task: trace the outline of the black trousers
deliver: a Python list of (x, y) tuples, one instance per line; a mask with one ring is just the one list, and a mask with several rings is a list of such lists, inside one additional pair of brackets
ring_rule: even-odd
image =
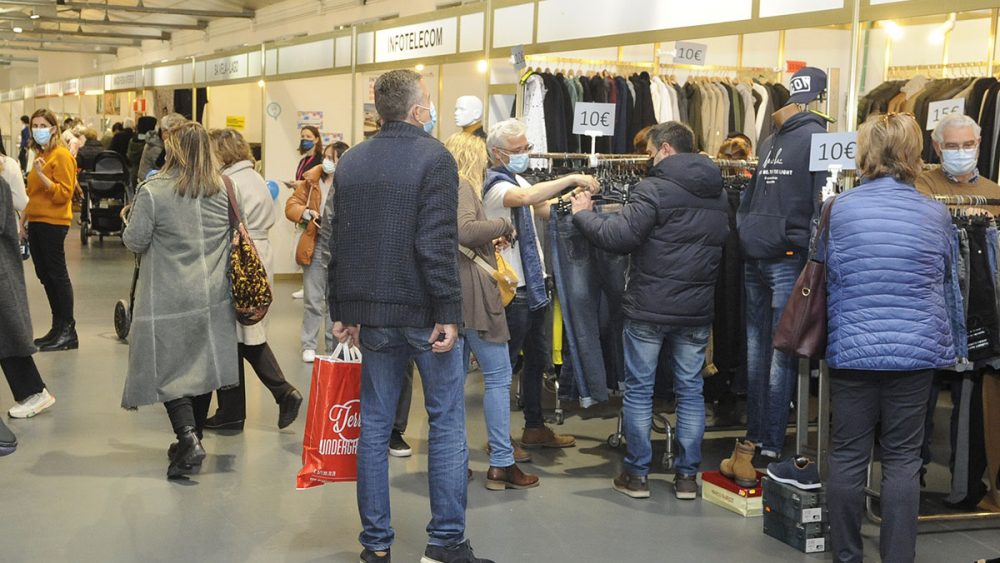
[(31, 356), (11, 357), (0, 359), (0, 366), (7, 380), (15, 401), (20, 402), (35, 394), (39, 393), (45, 389), (45, 385)]
[(271, 349), (267, 343), (256, 345), (248, 345), (240, 343), (238, 347), (240, 357), (239, 364), (239, 385), (233, 388), (217, 391), (218, 409), (224, 419), (229, 420), (242, 420), (246, 418), (245, 377), (244, 360), (250, 363), (261, 382), (272, 394), (276, 402), (280, 402), (294, 387), (287, 382), (279, 365)]
[(164, 403), (174, 432), (179, 435), (185, 427), (191, 427), (200, 433), (203, 429), (211, 401), (211, 393), (190, 397), (183, 397), (173, 400)]
[(927, 371), (900, 375), (889, 372), (855, 372), (849, 377), (839, 377), (835, 371), (830, 379), (833, 415), (832, 446), (827, 493), (834, 561), (859, 563), (863, 560), (861, 529), (867, 468), (871, 458), (876, 428), (880, 428), (879, 440), (882, 466), (880, 550), (883, 563), (914, 562), (920, 489), (919, 480), (925, 417), (933, 372)]
[(45, 289), (54, 321), (74, 322), (74, 300), (72, 284), (67, 270), (64, 246), (69, 227), (31, 221), (28, 225), (28, 237), (31, 250), (31, 255), (37, 277)]

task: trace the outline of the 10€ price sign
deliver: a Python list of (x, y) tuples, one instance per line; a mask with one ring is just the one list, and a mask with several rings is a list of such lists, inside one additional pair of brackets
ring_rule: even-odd
[(574, 107), (574, 113), (572, 134), (610, 136), (614, 135), (615, 123), (615, 113), (616, 105), (609, 103), (599, 103), (577, 102)]
[(707, 49), (707, 45), (698, 43), (679, 41), (675, 43), (675, 49), (674, 64), (687, 64), (701, 66), (706, 65)]
[(812, 172), (827, 171), (830, 165), (841, 165), (843, 170), (852, 170), (856, 169), (857, 132), (845, 132), (843, 133), (822, 133), (814, 134), (811, 138), (810, 163), (809, 170)]
[(928, 107), (928, 120), (926, 126), (926, 130), (932, 130), (944, 119), (952, 114), (963, 114), (965, 111), (965, 97), (956, 99), (944, 100), (930, 103)]

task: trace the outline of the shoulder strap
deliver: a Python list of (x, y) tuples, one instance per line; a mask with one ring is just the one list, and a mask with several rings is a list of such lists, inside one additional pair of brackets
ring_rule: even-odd
[(838, 196), (834, 196), (823, 203), (819, 222), (816, 233), (810, 245), (809, 254), (812, 259), (816, 259), (819, 245), (822, 244), (822, 249), (825, 254), (826, 245), (829, 238), (829, 225), (832, 208)]
[(460, 252), (491, 276), (495, 276), (497, 270), (471, 249), (465, 246), (459, 245)]
[(228, 211), (230, 227), (235, 228), (240, 224), (240, 216), (234, 188), (231, 179), (225, 175), (221, 175), (226, 188), (228, 197)]

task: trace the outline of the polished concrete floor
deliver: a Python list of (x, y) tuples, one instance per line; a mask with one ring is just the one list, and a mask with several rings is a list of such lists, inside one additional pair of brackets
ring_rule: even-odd
[[(0, 562), (192, 561), (219, 562), (357, 561), (359, 525), (353, 483), (331, 484), (305, 491), (295, 491), (295, 477), (299, 468), (303, 419), (281, 432), (276, 427), (277, 407), (249, 372), (247, 428), (236, 436), (207, 435), (204, 442), (209, 454), (201, 474), (186, 483), (166, 481), (166, 448), (172, 439), (164, 408), (156, 406), (129, 413), (119, 408), (128, 352), (127, 345), (116, 340), (112, 323), (113, 303), (127, 295), (132, 271), (132, 256), (114, 239), (81, 249), (75, 230), (66, 241), (76, 298), (80, 350), (35, 355), (44, 378), (58, 402), (35, 419), (9, 421), (20, 441), (18, 452), (0, 460)], [(525, 469), (541, 475), (541, 487), (529, 491), (487, 492), (483, 485), (487, 459), (481, 406), (482, 378), (474, 372), (467, 382), (468, 425), (474, 481), (470, 485), (467, 532), (478, 554), (506, 563), (533, 561), (572, 562), (651, 561), (743, 562), (831, 560), (830, 554), (804, 555), (761, 533), (761, 519), (745, 519), (703, 501), (681, 502), (674, 499), (668, 476), (657, 468), (651, 479), (652, 499), (636, 501), (611, 490), (610, 480), (620, 469), (622, 453), (604, 444), (616, 422), (569, 417), (560, 430), (578, 436), (578, 448), (538, 452)], [(426, 420), (418, 387), (407, 436), (415, 451), (410, 459), (390, 459), (392, 495), (397, 541), (392, 550), (396, 561), (416, 562), (423, 551), (428, 513), (426, 476)], [(1000, 533), (993, 529), (957, 523), (921, 526), (917, 560), (924, 562), (966, 562), (1000, 556)], [(270, 341), (291, 383), (307, 391), (311, 368), (299, 359), (298, 331), (302, 305), (289, 297), (297, 284), (280, 282), (270, 314)], [(47, 329), (48, 307), (29, 263), (26, 272), (36, 335)], [(714, 467), (732, 445), (729, 437), (705, 441), (705, 467)], [(877, 561), (877, 528), (865, 525), (867, 560)], [(935, 465), (930, 488), (944, 491), (948, 470)], [(946, 411), (938, 410), (937, 443), (946, 443)], [(12, 400), (6, 386), (0, 386), (0, 405), (6, 411)], [(513, 414), (514, 426), (522, 424), (521, 414)]]

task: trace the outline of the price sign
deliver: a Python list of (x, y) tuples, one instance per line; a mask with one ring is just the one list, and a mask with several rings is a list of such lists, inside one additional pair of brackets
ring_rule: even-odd
[(512, 57), (511, 57), (514, 69), (519, 72), (523, 70), (526, 66), (525, 54), (523, 45), (519, 45), (512, 47)]
[(579, 102), (574, 105), (573, 134), (610, 136), (614, 135), (615, 123), (615, 104), (607, 103), (595, 103)]
[(933, 130), (943, 119), (952, 114), (963, 114), (965, 111), (965, 98), (954, 99), (939, 101), (930, 103), (928, 107), (928, 120), (926, 126), (926, 130)]
[(814, 134), (811, 139), (810, 164), (809, 168), (810, 172), (827, 171), (830, 165), (841, 165), (843, 170), (855, 170), (856, 166), (857, 132), (846, 132), (844, 133), (822, 133)]
[(675, 44), (675, 49), (676, 53), (674, 57), (674, 63), (679, 64), (688, 64), (702, 66), (706, 65), (707, 45), (698, 43), (677, 41)]

